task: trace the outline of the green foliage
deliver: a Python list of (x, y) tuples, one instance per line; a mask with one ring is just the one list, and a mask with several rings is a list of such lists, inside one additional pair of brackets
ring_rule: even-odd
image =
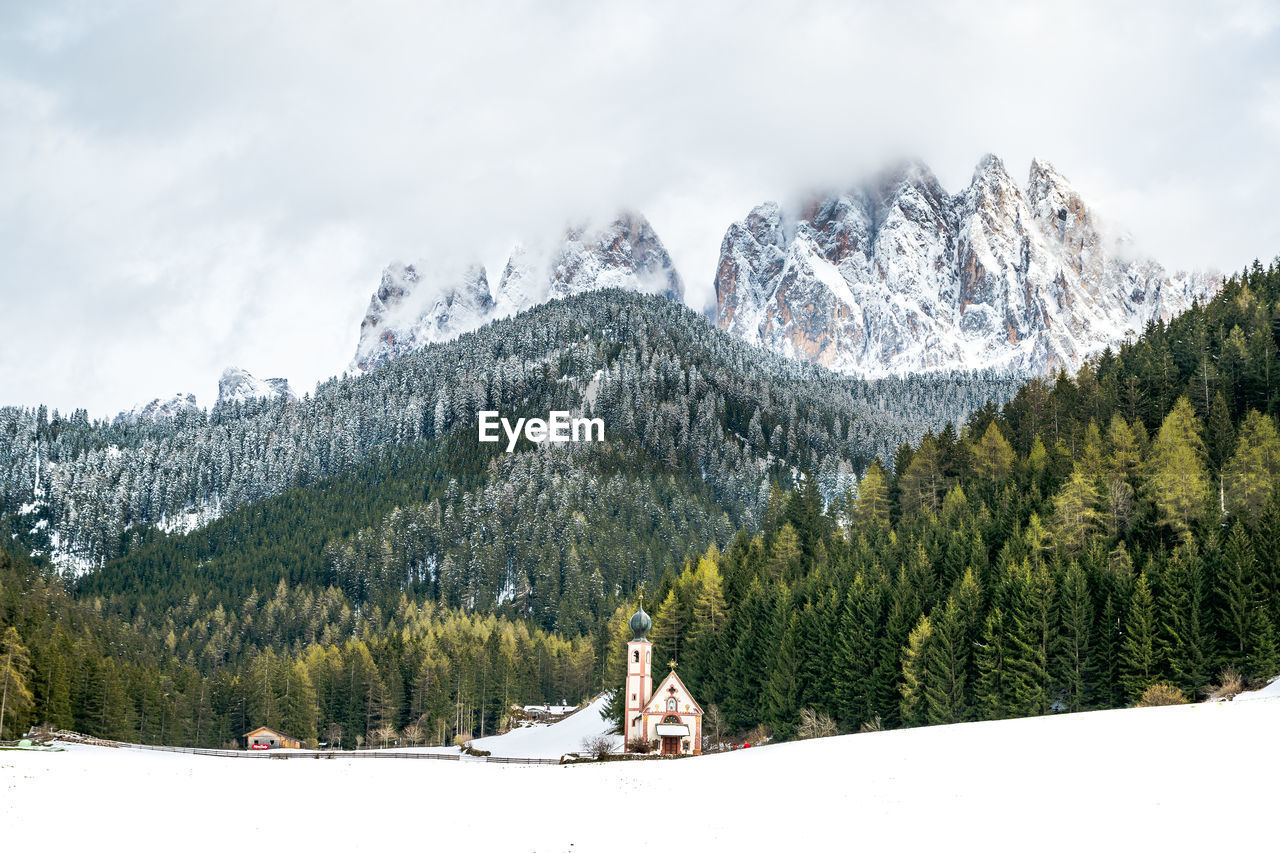
[(1203, 517), (1209, 497), (1209, 481), (1200, 423), (1186, 397), (1180, 397), (1172, 410), (1164, 420), (1153, 443), (1147, 471), (1147, 484), (1161, 520), (1187, 538), (1191, 538), (1193, 525)]
[[(656, 423), (613, 388), (603, 401), (643, 437), (605, 449), (486, 456), (446, 435), (360, 448), (331, 475), (269, 488), (188, 537), (103, 527), (93, 534), (99, 557), (122, 553), (73, 586), (21, 558), (0, 557), (0, 626), (15, 629), (30, 657), (32, 707), (23, 717), (131, 739), (218, 746), (266, 718), (327, 739), (338, 726), (346, 744), (379, 728), (419, 724), (431, 743), (498, 727), (512, 703), (581, 698), (620, 681), (618, 656), (636, 588), (647, 584), (661, 654), (676, 657), (703, 707), (720, 706), (729, 730), (768, 727), (787, 738), (805, 711), (832, 716), (844, 730), (1127, 706), (1164, 681), (1190, 696), (1206, 692), (1210, 674), (1233, 666), (1250, 678), (1276, 675), (1280, 595), (1280, 501), (1275, 484), (1280, 268), (1256, 266), (1228, 282), (1221, 296), (1087, 366), (1077, 377), (1027, 381), (1009, 402), (980, 409), (963, 429), (939, 428), (912, 446), (893, 430), (876, 445), (882, 464), (848, 450), (862, 430), (882, 427), (851, 402), (865, 386), (806, 375), (773, 406), (748, 382), (745, 351), (714, 368), (726, 392), (677, 355), (694, 352), (696, 334), (681, 324), (657, 345), (632, 330), (623, 342), (602, 333), (547, 367), (547, 341), (518, 343), (508, 387), (450, 374), (448, 395), (470, 401), (575, 388), (583, 368), (615, 370), (639, 384)], [(6, 413), (0, 430), (15, 447), (27, 428), (67, 461), (88, 457), (112, 436), (132, 453), (146, 442), (131, 429)], [(413, 402), (379, 383), (410, 382), (440, 354), (325, 393)], [(219, 415), (221, 426), (288, 423), (285, 413), (269, 407)], [(590, 305), (619, 324), (652, 309), (624, 299), (618, 309)], [(25, 443), (6, 472), (31, 470)], [(5, 507), (24, 495), (7, 472)], [(36, 511), (58, 520), (53, 504)]]
[(211, 747), (225, 746), (256, 725), (268, 725), (310, 742), (338, 735), (347, 747), (381, 727), (419, 724), (429, 743), (445, 743), (457, 732), (492, 732), (504, 720), (511, 704), (577, 702), (593, 694), (598, 685), (595, 644), (588, 638), (565, 639), (519, 622), (416, 604), (403, 597), (387, 610), (375, 607), (358, 614), (336, 589), (319, 596), (280, 583), (272, 596), (253, 595), (233, 611), (218, 605), (204, 611), (197, 596), (153, 625), (141, 620), (126, 624), (97, 598), (78, 600), (67, 595), (62, 579), (41, 573), (27, 559), (0, 552), (0, 666), (14, 650), (9, 668), (26, 682), (28, 704), (17, 678), (10, 680), (5, 731), (37, 721), (120, 740)]
[[(757, 536), (744, 531), (719, 559), (732, 569), (732, 587), (753, 592), (726, 596), (733, 654), (720, 689), (704, 697), (734, 710), (733, 728), (763, 723), (786, 733), (801, 708), (829, 708), (843, 729), (851, 732), (877, 718), (892, 726), (1115, 707), (1137, 702), (1154, 684), (1169, 682), (1189, 696), (1208, 692), (1210, 673), (1231, 665), (1256, 678), (1280, 670), (1276, 635), (1280, 617), (1280, 504), (1275, 488), (1275, 348), (1249, 345), (1250, 335), (1272, 342), (1269, 317), (1280, 302), (1280, 269), (1255, 269), (1228, 283), (1221, 297), (1083, 369), (1076, 380), (1030, 381), (1002, 410), (982, 409), (960, 435), (946, 429), (896, 451), (892, 472), (869, 466), (855, 497), (828, 510), (840, 527), (825, 530), (786, 511), (799, 497), (775, 498)], [(764, 599), (790, 601), (788, 610), (767, 607)]]
[(1280, 477), (1280, 437), (1273, 419), (1250, 409), (1241, 427), (1235, 451), (1223, 472), (1227, 511), (1245, 518), (1257, 518), (1273, 492), (1275, 484)]
[(1136, 702), (1157, 677), (1155, 608), (1152, 593), (1145, 574), (1140, 574), (1136, 582), (1130, 604), (1130, 612), (1125, 624), (1125, 635), (1121, 655), (1121, 679), (1125, 691), (1131, 700)]
[(4, 736), (6, 723), (14, 734), (25, 730), (23, 723), (33, 704), (34, 697), (29, 685), (31, 673), (29, 652), (22, 642), (15, 627), (9, 625), (0, 636), (0, 737)]

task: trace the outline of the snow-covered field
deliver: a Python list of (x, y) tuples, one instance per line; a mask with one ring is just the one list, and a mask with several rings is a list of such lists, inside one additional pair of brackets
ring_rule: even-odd
[(617, 851), (627, 836), (702, 851), (788, 849), (1190, 850), (1229, 847), (1276, 848), (1274, 813), (1280, 775), (1280, 686), (1279, 682), (1250, 701), (1104, 712), (846, 736), (681, 760), (556, 766), (355, 759), (266, 761), (74, 746), (61, 753), (0, 752), (0, 833), (6, 849), (258, 849), (382, 850), (401, 845), (437, 849), (515, 851)]
[[(607, 734), (613, 725), (602, 717), (606, 698), (601, 696), (581, 710), (564, 719), (549, 725), (533, 725), (515, 729), (502, 735), (487, 737), (473, 741), (473, 746), (478, 749), (488, 751), (495, 757), (530, 758), (559, 758), (567, 753), (582, 752), (584, 739)], [(615, 751), (622, 751), (622, 736), (613, 736)]]

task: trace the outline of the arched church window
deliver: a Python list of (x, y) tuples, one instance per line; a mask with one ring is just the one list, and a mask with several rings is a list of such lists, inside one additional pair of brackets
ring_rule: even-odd
[(637, 650), (633, 652), (633, 662), (639, 662), (639, 651)]

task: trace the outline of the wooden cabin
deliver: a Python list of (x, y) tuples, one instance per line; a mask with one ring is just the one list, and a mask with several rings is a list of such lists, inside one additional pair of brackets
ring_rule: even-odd
[(301, 749), (303, 745), (300, 740), (269, 728), (262, 726), (247, 733), (243, 736), (246, 741), (246, 748), (250, 750), (273, 749)]

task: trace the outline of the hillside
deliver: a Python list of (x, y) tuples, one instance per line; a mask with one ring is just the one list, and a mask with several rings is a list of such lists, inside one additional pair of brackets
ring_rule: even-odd
[[(862, 383), (761, 353), (708, 325), (702, 317), (662, 299), (606, 290), (558, 300), (451, 341), (410, 353), (368, 374), (330, 381), (300, 401), (284, 395), (180, 413), (170, 420), (91, 424), (80, 412), (66, 418), (40, 410), (0, 409), (0, 512), (23, 543), (52, 557), (57, 568), (101, 569), (89, 592), (128, 587), (127, 576), (145, 574), (148, 594), (169, 605), (186, 599), (189, 588), (170, 596), (162, 587), (177, 581), (146, 568), (157, 560), (180, 571), (219, 559), (219, 543), (254, 544), (273, 526), (272, 541), (296, 540), (292, 548), (251, 560), (260, 571), (279, 560), (284, 567), (242, 582), (230, 568), (218, 570), (228, 594), (238, 598), (278, 583), (337, 583), (359, 600), (426, 581), (440, 601), (483, 608), (514, 599), (549, 627), (575, 547), (582, 575), (627, 592), (696, 545), (726, 541), (734, 528), (757, 520), (772, 482), (790, 483), (798, 470), (814, 471), (828, 500), (844, 493), (871, 458), (888, 458), (898, 445), (1016, 390), (1016, 380), (968, 374)], [(514, 417), (542, 415), (554, 409), (588, 412), (605, 420), (609, 440), (603, 445), (535, 447), (524, 440), (513, 455), (475, 441), (476, 413), (488, 407)], [(623, 540), (589, 543), (584, 530), (599, 523), (617, 528)], [(624, 568), (597, 552), (622, 545), (637, 563)], [(323, 567), (320, 549), (362, 531), (350, 548), (335, 548)], [(556, 575), (555, 590), (524, 568), (536, 563)], [(199, 533), (183, 542), (156, 542), (162, 531)], [(382, 553), (389, 538), (394, 557), (370, 568), (366, 555)], [(532, 527), (515, 541), (493, 530)], [(109, 562), (130, 552), (120, 567)]]
[[(1142, 338), (1068, 377), (1029, 381), (1005, 407), (980, 410), (959, 430), (947, 429), (899, 452), (891, 471), (872, 464), (850, 505), (826, 509), (811, 488), (795, 492), (754, 531), (742, 531), (727, 550), (712, 549), (653, 595), (655, 659), (677, 658), (682, 678), (705, 705), (717, 704), (730, 731), (762, 726), (788, 737), (806, 709), (828, 715), (841, 730), (957, 722), (1131, 705), (1162, 682), (1195, 699), (1237, 676), (1256, 681), (1280, 672), (1280, 432), (1275, 421), (1280, 408), (1280, 263), (1232, 277), (1218, 298), (1169, 322), (1152, 324)], [(614, 682), (621, 682), (621, 661), (613, 658)]]
[[(1075, 850), (1083, 843), (1114, 849), (1215, 849), (1223, 845), (1265, 849), (1272, 845), (1273, 770), (1280, 758), (1274, 731), (1280, 723), (1280, 699), (1065, 715), (1049, 718), (944, 726), (815, 740), (681, 760), (577, 766), (505, 766), (448, 762), (358, 759), (276, 761), (206, 757), (75, 746), (62, 753), (0, 752), (0, 813), (9, 841), (21, 849), (37, 847), (56, 823), (59, 845), (74, 850), (97, 843), (101, 826), (118, 826), (144, 802), (146, 811), (121, 831), (142, 848), (166, 846), (178, 837), (193, 851), (226, 846), (223, 836), (191, 831), (207, 822), (207, 806), (234, 790), (243, 802), (271, 802), (270, 810), (242, 810), (232, 822), (232, 833), (252, 838), (255, 847), (308, 846), (354, 850), (378, 849), (427, 834), (432, 843), (462, 849), (616, 851), (620, 824), (636, 801), (660, 810), (662, 831), (700, 849), (794, 847), (798, 836), (812, 849), (846, 848), (852, 844), (899, 849), (939, 849), (970, 838), (998, 848), (1033, 845), (1038, 851)], [(386, 821), (318, 818), (334, 802), (355, 814), (386, 813)], [(666, 808), (672, 789), (691, 793), (693, 808)], [(73, 820), (67, 820), (67, 790), (94, 792), (76, 800)], [(1070, 829), (1063, 830), (1063, 808), (1070, 808)]]
[(622, 751), (622, 737), (612, 733), (613, 723), (604, 717), (605, 698), (598, 697), (580, 708), (569, 716), (550, 724), (533, 724), (513, 729), (507, 733), (478, 739), (472, 742), (474, 748), (486, 751), (497, 757), (528, 758), (560, 758), (566, 754), (584, 752), (584, 740), (604, 736), (613, 740), (615, 751)]
[[(120, 555), (68, 587), (21, 556), (0, 557), (0, 621), (13, 629), (4, 643), (30, 659), (31, 696), (5, 725), (17, 728), (39, 719), (96, 734), (146, 741), (219, 745), (260, 721), (315, 740), (336, 726), (348, 745), (410, 728), (432, 745), (499, 729), (510, 703), (575, 701), (620, 683), (621, 634), (641, 581), (654, 616), (655, 659), (678, 658), (682, 677), (729, 734), (763, 727), (779, 739), (796, 735), (803, 711), (828, 716), (842, 732), (1127, 706), (1160, 681), (1197, 698), (1236, 672), (1251, 681), (1277, 672), (1280, 443), (1275, 424), (1280, 267), (1256, 266), (1229, 281), (1220, 295), (1069, 377), (1028, 382), (1003, 406), (991, 404), (915, 443), (883, 446), (912, 429), (892, 414), (929, 405), (936, 417), (986, 384), (860, 383), (755, 352), (669, 302), (610, 291), (566, 299), (331, 386), (315, 399), (262, 401), (173, 424), (196, 447), (204, 429), (285, 440), (307, 450), (324, 432), (300, 415), (327, 406), (368, 446), (336, 474), (238, 505), (186, 537), (129, 530)], [(398, 443), (384, 420), (417, 403), (435, 370), (444, 371), (448, 399), (515, 401), (516, 412), (586, 402), (610, 422), (635, 420), (633, 441), (558, 451), (480, 452), (444, 404), (440, 432)], [(173, 426), (58, 425), (66, 448)], [(575, 343), (532, 367), (517, 354), (566, 339)], [(858, 430), (867, 427), (892, 465), (866, 461)], [(306, 459), (282, 453), (266, 464), (267, 479)], [(262, 473), (255, 446), (247, 442), (242, 470)], [(492, 356), (514, 350), (506, 372), (493, 373)], [(31, 515), (11, 517), (23, 547)], [(838, 485), (865, 463), (855, 492)], [(600, 323), (579, 342), (584, 314)]]

